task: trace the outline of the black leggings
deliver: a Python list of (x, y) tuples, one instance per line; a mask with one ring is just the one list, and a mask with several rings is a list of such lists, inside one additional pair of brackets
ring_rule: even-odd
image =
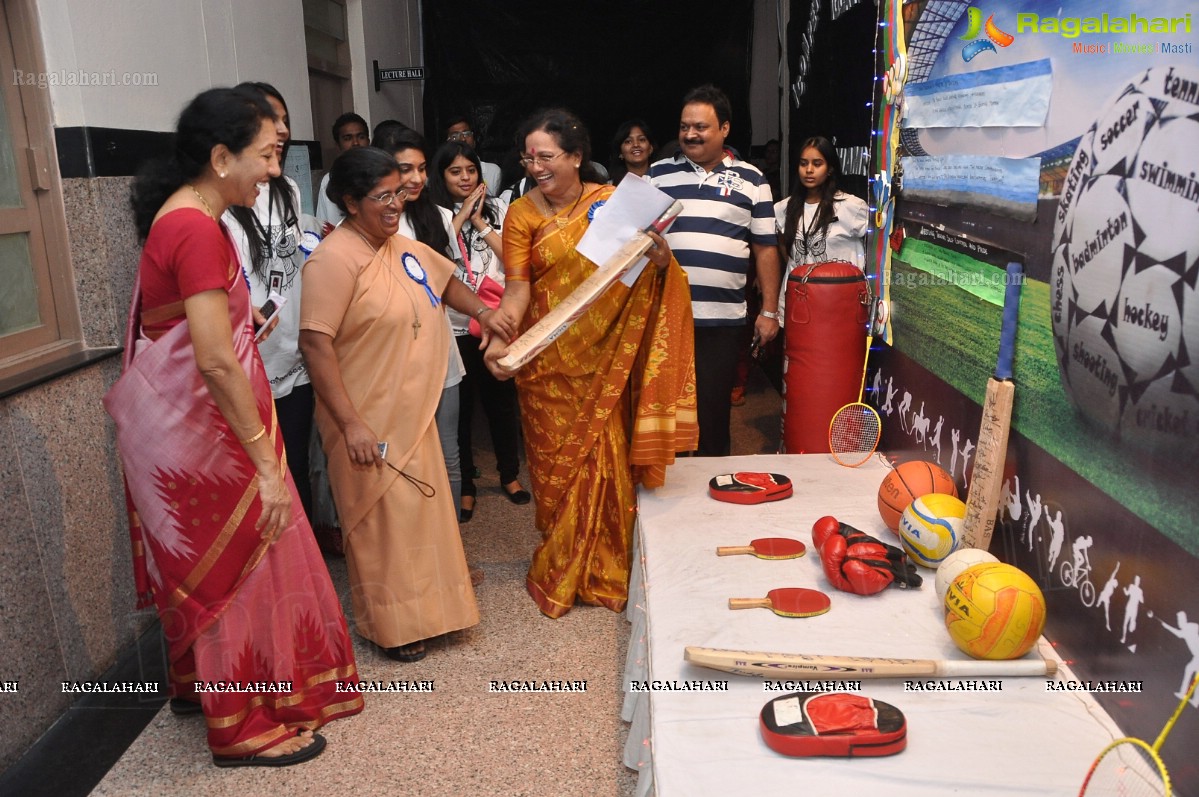
[(288, 395), (275, 400), (277, 418), (284, 443), (289, 469), (292, 475), (306, 516), (311, 520), (312, 514), (312, 495), (309, 471), (309, 443), (313, 425), (314, 393), (311, 384), (295, 385)]
[(503, 381), (496, 379), (486, 367), (479, 346), (480, 340), (470, 335), (460, 335), (455, 338), (467, 372), (459, 385), (460, 406), (458, 434), (462, 472), (462, 496), (473, 496), (477, 493), (473, 478), (475, 468), (472, 446), (472, 425), (476, 396), (481, 403), (486, 416), (496, 458), (501, 485), (515, 481), (519, 475), (519, 414), (514, 380)]

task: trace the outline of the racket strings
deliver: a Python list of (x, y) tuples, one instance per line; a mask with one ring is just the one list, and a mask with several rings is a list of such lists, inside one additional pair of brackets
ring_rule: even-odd
[(835, 413), (829, 427), (829, 448), (835, 460), (841, 465), (856, 466), (866, 461), (877, 447), (881, 432), (881, 421), (876, 411), (867, 404), (859, 402), (843, 406)]
[(1080, 797), (1170, 797), (1172, 791), (1169, 776), (1164, 764), (1153, 748), (1141, 739), (1129, 738), (1116, 741), (1105, 750), (1093, 765), (1080, 793)]

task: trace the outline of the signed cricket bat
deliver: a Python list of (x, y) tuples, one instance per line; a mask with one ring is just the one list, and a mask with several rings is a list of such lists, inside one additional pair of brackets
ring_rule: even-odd
[(684, 659), (695, 665), (734, 674), (775, 679), (809, 678), (823, 680), (849, 680), (890, 678), (945, 677), (975, 678), (1005, 676), (1032, 676), (1053, 677), (1057, 670), (1057, 661), (1040, 657), (1012, 660), (936, 660), (833, 656), (733, 650), (688, 646), (684, 652)]
[[(515, 371), (528, 362), (551, 343), (576, 320), (610, 287), (636, 264), (654, 242), (643, 230), (637, 233), (564, 299), (509, 346), (508, 352), (497, 363), (508, 371)], [(676, 201), (646, 229), (664, 234), (682, 210), (682, 204)]]
[(966, 505), (966, 512), (963, 524), (963, 547), (988, 549), (995, 528), (1003, 482), (1015, 388), (1012, 369), (1023, 271), (1018, 263), (1008, 263), (999, 351), (994, 376), (988, 381)]

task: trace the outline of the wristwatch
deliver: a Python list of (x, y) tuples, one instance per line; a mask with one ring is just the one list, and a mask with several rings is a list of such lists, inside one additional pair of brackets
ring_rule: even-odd
[(779, 319), (779, 315), (777, 312), (767, 311), (761, 311), (760, 314), (763, 317), (773, 320), (777, 322)]

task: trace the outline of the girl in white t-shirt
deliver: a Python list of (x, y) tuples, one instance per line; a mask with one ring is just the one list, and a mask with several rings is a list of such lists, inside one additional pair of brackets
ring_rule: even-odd
[[(462, 142), (447, 141), (434, 155), (429, 172), (429, 195), (448, 213), (452, 212), (452, 231), (458, 251), (456, 276), (477, 292), (485, 275), (503, 286), (502, 229), (508, 203), (485, 195), (480, 162), (474, 150)], [(466, 367), (466, 374), (459, 386), (460, 406), (458, 441), (463, 473), (460, 518), (466, 522), (473, 516), (477, 492), (474, 479), (472, 428), (476, 399), (483, 407), (496, 456), (501, 488), (509, 501), (518, 504), (528, 504), (532, 496), (519, 483), (519, 414), (514, 380), (498, 381), (485, 366), (478, 338), (469, 334), (469, 318), (452, 310), (449, 314), (457, 345)]]
[(840, 161), (835, 149), (828, 139), (817, 136), (805, 140), (800, 150), (796, 179), (788, 197), (775, 205), (776, 231), (779, 236), (780, 254), (786, 266), (783, 276), (783, 289), (780, 293), (780, 318), (785, 317), (782, 306), (785, 294), (786, 281), (791, 272), (800, 266), (831, 261), (845, 261), (865, 270), (864, 236), (867, 230), (869, 209), (866, 203), (858, 197), (838, 190), (837, 181), (842, 174)]
[[(287, 300), (278, 314), (278, 323), (267, 338), (259, 343), (259, 351), (270, 383), (289, 467), (306, 515), (312, 519), (312, 494), (309, 473), (309, 441), (313, 425), (314, 395), (298, 343), (301, 299), (301, 271), (306, 255), (319, 239), (313, 236), (305, 240), (300, 225), (301, 201), (298, 186), (290, 177), (278, 176), (262, 185), (253, 208), (231, 206), (222, 217), (231, 234), (250, 288), (253, 307), (262, 308), (272, 292)], [(277, 154), (282, 164), (290, 136), (288, 111), (282, 96), (274, 87), (264, 83), (244, 83), (238, 88), (247, 88), (261, 93), (276, 113)]]

